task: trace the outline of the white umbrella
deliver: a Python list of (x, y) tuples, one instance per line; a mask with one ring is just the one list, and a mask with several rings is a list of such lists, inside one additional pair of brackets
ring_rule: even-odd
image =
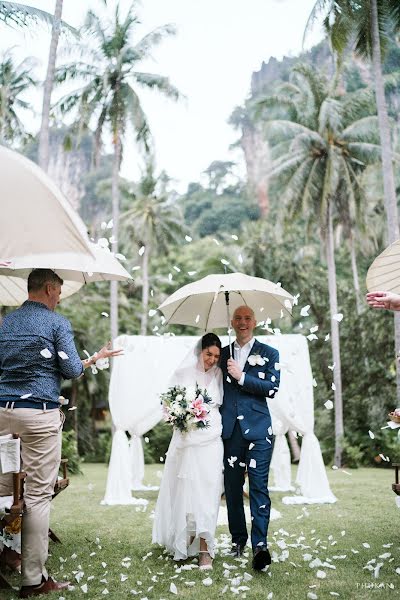
[(89, 242), (88, 247), (92, 255), (80, 253), (57, 253), (37, 254), (12, 258), (7, 261), (0, 262), (0, 276), (5, 275), (14, 277), (27, 278), (32, 269), (37, 268), (44, 268), (51, 269), (57, 273), (65, 282), (77, 282), (81, 284), (105, 280), (116, 280), (123, 281), (133, 279), (130, 275), (109, 250), (100, 247), (95, 244)]
[(215, 274), (207, 276), (200, 280), (182, 287), (166, 299), (159, 307), (169, 324), (179, 324), (196, 326), (205, 330), (230, 326), (229, 306), (233, 312), (240, 305), (247, 305), (253, 309), (257, 321), (272, 319), (291, 314), (293, 303), (293, 297), (279, 285), (267, 280), (238, 273), (229, 274)]
[(368, 291), (380, 291), (392, 292), (400, 294), (400, 239), (386, 248), (373, 262), (368, 271), (366, 282)]
[[(20, 306), (24, 301), (28, 299), (27, 284), (26, 280), (19, 277), (11, 277), (0, 275), (0, 306)], [(75, 293), (82, 287), (82, 283), (70, 281), (65, 281), (62, 287), (62, 291), (61, 300)]]
[(58, 188), (45, 172), (34, 163), (15, 151), (0, 146), (0, 177), (1, 185), (0, 208), (1, 212), (0, 225), (0, 263), (8, 260), (12, 257), (20, 257), (34, 254), (65, 253), (71, 252), (91, 255), (88, 238), (85, 225)]

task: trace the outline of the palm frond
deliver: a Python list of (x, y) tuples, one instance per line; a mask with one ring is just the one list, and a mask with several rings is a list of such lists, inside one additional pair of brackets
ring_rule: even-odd
[[(26, 26), (33, 22), (41, 22), (51, 26), (53, 25), (54, 17), (51, 13), (23, 4), (1, 0), (0, 1), (0, 21), (2, 21), (8, 25), (22, 27)], [(70, 31), (75, 35), (78, 35), (77, 30), (63, 21), (61, 21), (62, 29)]]
[(183, 99), (184, 97), (179, 91), (176, 87), (171, 84), (169, 78), (164, 76), (149, 73), (139, 72), (132, 73), (135, 79), (141, 86), (152, 89), (156, 89), (161, 92), (167, 97), (176, 100)]
[(157, 28), (152, 31), (143, 37), (132, 49), (134, 55), (136, 60), (142, 60), (148, 58), (150, 51), (168, 36), (172, 36), (176, 34), (176, 29), (175, 25), (171, 24), (167, 24)]

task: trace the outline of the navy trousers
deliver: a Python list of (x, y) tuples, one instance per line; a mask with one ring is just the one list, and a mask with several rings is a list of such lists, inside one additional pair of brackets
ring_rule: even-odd
[(247, 468), (249, 481), (250, 508), (252, 517), (251, 540), (253, 550), (258, 546), (266, 546), (271, 504), (268, 489), (268, 482), (269, 470), (272, 454), (273, 444), (264, 439), (251, 442), (243, 438), (239, 423), (236, 423), (231, 437), (224, 440), (224, 482), (230, 532), (232, 536), (232, 543), (244, 546), (248, 538), (243, 499), (243, 488), (245, 477), (245, 468)]

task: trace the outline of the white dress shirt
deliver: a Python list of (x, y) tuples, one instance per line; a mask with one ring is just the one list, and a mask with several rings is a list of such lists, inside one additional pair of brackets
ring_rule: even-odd
[[(235, 339), (234, 346), (234, 359), (239, 365), (243, 372), (247, 359), (250, 354), (255, 341), (254, 336), (251, 340), (242, 346), (241, 347)], [(242, 375), (238, 381), (239, 385), (243, 385), (245, 378), (245, 373), (242, 373)]]

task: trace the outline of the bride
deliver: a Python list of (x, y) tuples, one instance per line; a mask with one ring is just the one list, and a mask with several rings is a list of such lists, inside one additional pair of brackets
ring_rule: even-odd
[(212, 560), (214, 556), (215, 532), (222, 489), (223, 445), (221, 437), (222, 426), (219, 408), (222, 403), (222, 372), (218, 366), (221, 350), (221, 341), (214, 333), (208, 333), (202, 337), (173, 375), (169, 385), (176, 385), (193, 388), (197, 384), (200, 388), (205, 389), (213, 401), (209, 404), (210, 410), (208, 415), (209, 427), (184, 433), (175, 429), (169, 447), (155, 512), (153, 531), (153, 543), (164, 545), (176, 560), (183, 560), (190, 556), (199, 555), (199, 569), (212, 569)]

